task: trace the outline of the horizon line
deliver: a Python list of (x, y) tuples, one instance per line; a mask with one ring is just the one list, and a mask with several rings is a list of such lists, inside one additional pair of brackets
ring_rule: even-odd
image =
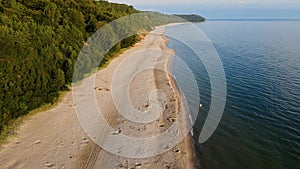
[(207, 21), (300, 21), (300, 18), (206, 18)]

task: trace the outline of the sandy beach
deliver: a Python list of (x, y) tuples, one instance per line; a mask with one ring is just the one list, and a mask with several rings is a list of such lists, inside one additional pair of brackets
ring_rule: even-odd
[[(176, 126), (183, 129), (187, 128), (187, 115), (183, 108), (180, 95), (172, 78), (167, 74), (174, 52), (166, 46), (168, 40), (163, 34), (165, 30), (165, 25), (157, 28), (146, 36), (143, 40), (116, 58), (105, 68), (96, 73), (94, 91), (97, 104), (108, 124), (116, 130), (116, 133), (108, 132), (99, 136), (105, 141), (112, 142), (105, 136), (112, 134), (123, 134), (131, 137), (142, 138), (150, 137), (154, 135), (158, 135), (172, 126)], [(131, 152), (131, 147), (126, 147), (122, 149), (114, 154), (102, 149), (87, 137), (78, 120), (74, 109), (77, 105), (73, 101), (72, 92), (68, 92), (61, 103), (53, 109), (38, 114), (33, 116), (21, 126), (16, 137), (11, 140), (8, 144), (4, 146), (0, 153), (0, 168), (79, 168), (94, 168), (98, 169), (105, 168), (113, 169), (118, 168), (169, 168), (190, 169), (197, 168), (195, 159), (193, 142), (190, 133), (174, 147), (165, 146), (170, 140), (157, 139), (152, 145), (145, 143), (145, 150), (133, 151), (133, 156), (137, 156), (145, 151), (145, 153), (157, 153), (158, 155), (145, 158), (136, 158), (122, 157), (122, 152)], [(133, 77), (130, 81), (130, 85), (128, 89), (129, 96), (129, 101), (135, 109), (144, 112), (148, 112), (150, 116), (157, 116), (155, 110), (160, 110), (160, 107), (164, 107), (161, 114), (154, 120), (149, 123), (136, 123), (131, 121), (120, 114), (113, 98), (113, 91), (122, 90), (123, 79), (118, 77)], [(155, 99), (161, 102), (152, 102), (149, 96), (154, 91), (161, 91), (155, 94)], [(114, 82), (120, 85), (112, 89)], [(157, 109), (149, 110), (154, 107), (157, 103)], [(146, 66), (154, 69), (144, 69)]]

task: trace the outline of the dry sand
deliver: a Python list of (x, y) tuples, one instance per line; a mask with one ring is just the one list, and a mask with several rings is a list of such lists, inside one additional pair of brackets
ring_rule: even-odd
[[(166, 131), (173, 124), (179, 127), (187, 127), (186, 112), (182, 115), (178, 112), (182, 107), (179, 95), (173, 80), (164, 72), (168, 70), (170, 61), (175, 52), (165, 46), (168, 39), (162, 34), (164, 31), (164, 27), (157, 27), (154, 31), (150, 33), (139, 43), (116, 58), (104, 69), (97, 73), (95, 83), (95, 94), (98, 105), (109, 124), (117, 130), (121, 130), (123, 134), (134, 137), (146, 137)], [(68, 92), (61, 103), (55, 108), (51, 110), (37, 114), (23, 124), (20, 129), (17, 136), (8, 144), (4, 146), (0, 153), (0, 168), (86, 168), (109, 168), (113, 169), (118, 168), (169, 168), (190, 169), (197, 168), (196, 163), (191, 135), (189, 134), (178, 144), (165, 153), (152, 157), (140, 159), (138, 158), (133, 159), (112, 154), (102, 149), (95, 144), (86, 136), (77, 119), (73, 106), (72, 93)], [(126, 71), (125, 73), (132, 71), (133, 78), (130, 84), (129, 92), (131, 102), (136, 109), (143, 111), (147, 110), (149, 106), (149, 92), (158, 89), (164, 92), (166, 99), (163, 106), (167, 107), (158, 119), (150, 123), (146, 124), (134, 123), (120, 115), (114, 105), (111, 92), (111, 88), (112, 78), (115, 71), (120, 68), (120, 64), (122, 70)], [(165, 140), (157, 140), (154, 145), (153, 150), (159, 152)], [(150, 69), (136, 74), (142, 65), (158, 68), (154, 70)], [(130, 61), (131, 65), (123, 64), (126, 60), (131, 59), (134, 54), (134, 62)], [(177, 123), (169, 119), (178, 118), (183, 116), (182, 120)]]
[(20, 127), (16, 137), (11, 140), (9, 144), (3, 146), (0, 153), (0, 169), (31, 169), (54, 168), (84, 168), (85, 162), (89, 156), (90, 151), (92, 151), (93, 145), (82, 129), (77, 119), (73, 106), (72, 92), (68, 92), (61, 103), (53, 109), (48, 111), (42, 112), (33, 116)]

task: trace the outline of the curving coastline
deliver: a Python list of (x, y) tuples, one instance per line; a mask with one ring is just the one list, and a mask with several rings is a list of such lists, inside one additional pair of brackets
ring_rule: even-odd
[[(172, 78), (167, 74), (174, 52), (166, 46), (168, 39), (163, 35), (165, 26), (160, 26), (150, 33), (140, 42), (113, 60), (106, 68), (99, 71), (96, 76), (95, 86), (96, 85), (95, 95), (99, 106), (108, 123), (115, 128), (120, 128), (123, 134), (135, 137), (147, 137), (167, 130), (173, 123), (171, 118), (177, 119), (179, 115), (180, 103), (180, 95)], [(35, 115), (21, 126), (17, 136), (10, 141), (0, 152), (0, 168), (41, 168), (50, 167), (81, 168), (126, 168), (130, 167), (143, 168), (186, 168), (190, 169), (197, 168), (192, 139), (190, 133), (177, 145), (164, 153), (152, 157), (141, 159), (138, 158), (134, 159), (114, 155), (102, 149), (92, 142), (84, 133), (76, 116), (73, 100), (72, 93), (68, 92), (61, 103), (56, 107), (50, 110)], [(138, 68), (142, 63), (158, 69), (146, 71), (134, 78), (131, 83), (130, 94), (131, 101), (137, 109), (143, 110), (147, 110), (148, 93), (155, 89), (160, 89), (166, 94), (167, 100), (167, 109), (159, 119), (147, 124), (136, 124), (129, 121), (120, 116), (114, 104), (111, 95), (111, 90), (112, 78), (116, 70), (123, 63), (133, 55), (138, 55), (128, 68), (125, 65), (124, 70), (132, 70)], [(159, 152), (163, 147), (165, 140), (157, 140), (151, 150)], [(185, 127), (188, 125), (187, 116), (184, 112), (179, 127)], [(96, 90), (104, 88), (108, 90)]]
[[(99, 105), (106, 114), (110, 114), (115, 117), (106, 119), (111, 119), (110, 123), (116, 128), (121, 129), (123, 134), (135, 137), (148, 137), (154, 134), (158, 134), (167, 130), (172, 124), (177, 125), (178, 128), (187, 128), (188, 122), (187, 115), (182, 104), (180, 104), (181, 99), (179, 91), (176, 87), (176, 85), (169, 73), (170, 67), (170, 63), (174, 55), (174, 51), (167, 47), (168, 39), (164, 34), (166, 25), (157, 27), (156, 29), (148, 34), (143, 40), (132, 48), (125, 52), (119, 57), (112, 62), (106, 71), (101, 72), (96, 76), (102, 79), (100, 80), (96, 80), (97, 85), (104, 85), (101, 81), (107, 81), (106, 88), (111, 84), (111, 76), (108, 72), (113, 73), (117, 67), (131, 57), (134, 57), (135, 62), (130, 65), (123, 65), (123, 71), (138, 68), (141, 64), (145, 64), (149, 67), (155, 67), (154, 70), (143, 72), (141, 76), (137, 75), (131, 83), (130, 98), (136, 109), (143, 110), (147, 109), (143, 106), (147, 101), (149, 92), (155, 89), (159, 89), (165, 93), (167, 98), (167, 108), (159, 119), (146, 125), (133, 123), (116, 114), (117, 110), (113, 105), (107, 106), (112, 100), (108, 99), (110, 96), (109, 92), (104, 92), (96, 94)], [(194, 144), (191, 136), (188, 132), (188, 135), (174, 147), (164, 153), (158, 155), (153, 157), (140, 159), (133, 159), (117, 156), (103, 150), (97, 149), (97, 158), (93, 157), (90, 166), (97, 168), (101, 167), (106, 168), (117, 168), (115, 167), (131, 168), (139, 164), (141, 168), (186, 168), (190, 169), (197, 168), (197, 164), (194, 151)], [(168, 140), (158, 140), (155, 142), (156, 146), (145, 145), (151, 147), (155, 151), (159, 151), (155, 148), (163, 148), (164, 143), (163, 142)], [(178, 119), (179, 123), (174, 123), (169, 120), (171, 118)], [(138, 57), (133, 56), (138, 54)], [(182, 112), (180, 116), (180, 111)]]
[[(184, 168), (197, 168), (199, 167), (198, 164), (196, 157), (195, 149), (195, 145), (191, 134), (189, 131), (188, 135), (178, 144), (187, 152), (188, 152), (187, 156), (183, 159), (185, 161), (180, 165)], [(167, 45), (169, 41), (169, 40), (165, 35), (164, 40), (164, 48), (167, 50), (171, 50), (173, 55), (174, 56), (169, 57), (168, 61), (166, 64), (166, 69), (171, 73), (171, 63), (175, 54), (175, 52), (174, 50), (167, 47)], [(169, 81), (174, 92), (178, 96), (179, 100), (183, 99), (185, 99), (181, 97), (181, 94), (179, 88), (177, 87), (175, 79), (171, 78), (173, 77), (169, 75), (171, 74), (166, 74)], [(178, 112), (179, 110), (179, 106), (183, 106), (182, 110), (184, 115), (184, 125), (187, 126), (189, 125), (188, 116), (189, 116), (187, 111), (184, 107), (186, 105), (179, 105), (178, 103)], [(185, 23), (175, 23), (171, 24), (165, 25), (165, 29), (168, 26), (174, 26), (182, 24), (187, 24)]]

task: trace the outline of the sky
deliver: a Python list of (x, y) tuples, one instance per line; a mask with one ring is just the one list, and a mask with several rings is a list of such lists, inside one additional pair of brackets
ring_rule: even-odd
[(109, 0), (110, 2), (123, 3), (131, 5), (140, 10), (145, 10), (158, 11), (164, 13), (183, 13), (187, 14), (194, 13), (199, 14), (209, 19), (300, 19), (300, 0)]

